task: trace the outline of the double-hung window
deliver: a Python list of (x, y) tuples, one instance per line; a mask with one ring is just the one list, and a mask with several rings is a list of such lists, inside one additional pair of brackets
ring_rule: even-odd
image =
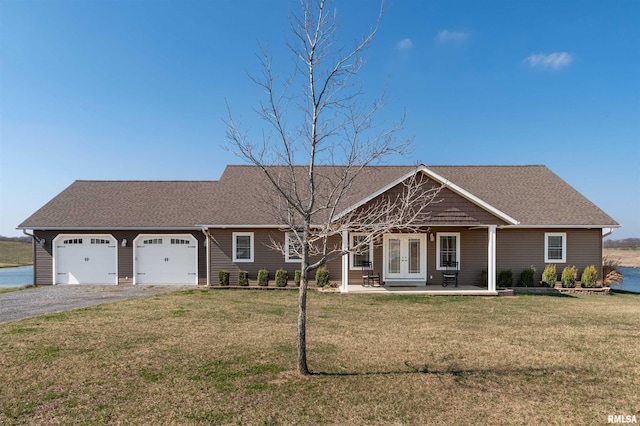
[(437, 232), (436, 249), (436, 261), (437, 263), (436, 270), (446, 270), (446, 265), (450, 262), (457, 262), (459, 268), (460, 264), (460, 233), (456, 232)]
[(286, 232), (285, 237), (285, 262), (301, 262), (302, 247), (298, 235), (294, 232)]
[(566, 233), (545, 233), (545, 263), (566, 263)]
[(233, 235), (232, 247), (233, 253), (233, 262), (254, 262), (254, 232), (234, 232)]
[(366, 269), (373, 269), (373, 241), (366, 243), (367, 236), (364, 234), (351, 234), (350, 239), (350, 248), (357, 248), (356, 250), (351, 252), (351, 269), (361, 269), (366, 262), (368, 262)]

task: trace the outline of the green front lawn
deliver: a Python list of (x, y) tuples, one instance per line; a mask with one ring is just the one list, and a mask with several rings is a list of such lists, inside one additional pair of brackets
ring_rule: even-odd
[(606, 424), (608, 415), (633, 415), (640, 409), (640, 296), (630, 295), (562, 297), (530, 296), (507, 298), (310, 294), (308, 322), (309, 366), (317, 374), (303, 378), (295, 372), (296, 292), (196, 290), (136, 299), (0, 325), (0, 424), (413, 424)]

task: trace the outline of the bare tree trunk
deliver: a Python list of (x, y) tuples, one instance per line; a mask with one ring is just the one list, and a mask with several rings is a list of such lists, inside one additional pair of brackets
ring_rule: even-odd
[(303, 375), (309, 375), (310, 373), (307, 365), (306, 342), (306, 302), (308, 281), (303, 267), (299, 292), (298, 313), (297, 336), (297, 362), (298, 372)]
[(306, 344), (306, 308), (307, 300), (308, 278), (307, 274), (309, 250), (309, 246), (308, 223), (303, 232), (302, 241), (301, 266), (301, 280), (299, 292), (298, 313), (297, 338), (297, 360), (298, 372), (303, 375), (310, 375), (307, 363)]

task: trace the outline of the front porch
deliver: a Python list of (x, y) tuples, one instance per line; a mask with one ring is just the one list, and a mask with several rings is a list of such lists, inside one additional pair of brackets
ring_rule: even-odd
[[(496, 264), (496, 225), (488, 225), (484, 227), (476, 226), (470, 228), (450, 226), (438, 228), (423, 232), (385, 234), (375, 245), (371, 242), (368, 248), (354, 253), (348, 253), (349, 248), (356, 246), (361, 234), (350, 234), (344, 230), (342, 234), (342, 246), (345, 253), (342, 257), (340, 288), (343, 293), (355, 292), (360, 293), (387, 293), (391, 292), (421, 294), (432, 294), (497, 295)], [(368, 287), (363, 285), (369, 281), (387, 283), (385, 287)], [(449, 282), (447, 287), (442, 286), (443, 282)]]
[(469, 285), (465, 285), (459, 284), (457, 287), (451, 286), (444, 287), (439, 284), (432, 284), (425, 286), (392, 286), (366, 287), (360, 284), (349, 284), (347, 292), (353, 294), (401, 294), (424, 295), (457, 296), (461, 295), (468, 296), (495, 296), (499, 295), (498, 291), (490, 291), (485, 288)]

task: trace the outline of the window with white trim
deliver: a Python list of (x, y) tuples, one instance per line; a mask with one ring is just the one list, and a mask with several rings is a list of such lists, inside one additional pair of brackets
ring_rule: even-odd
[[(365, 269), (373, 269), (373, 241), (368, 242), (370, 243), (364, 245), (358, 250), (354, 252), (351, 252), (350, 267), (352, 269), (361, 269), (363, 265), (363, 262), (370, 262), (369, 266)], [(350, 235), (350, 248), (356, 247), (366, 241), (367, 235), (365, 234), (357, 234), (355, 233)]]
[(566, 233), (545, 233), (545, 263), (566, 263)]
[(254, 232), (234, 232), (232, 238), (233, 262), (254, 262)]
[(436, 270), (445, 270), (448, 262), (454, 261), (458, 263), (458, 268), (460, 265), (460, 233), (456, 232), (438, 232), (436, 240)]
[(157, 244), (161, 244), (163, 243), (163, 239), (161, 238), (153, 238), (151, 239), (143, 240), (143, 245), (150, 245)]
[(285, 262), (300, 262), (301, 260), (302, 247), (298, 237), (295, 232), (286, 232), (285, 237)]

